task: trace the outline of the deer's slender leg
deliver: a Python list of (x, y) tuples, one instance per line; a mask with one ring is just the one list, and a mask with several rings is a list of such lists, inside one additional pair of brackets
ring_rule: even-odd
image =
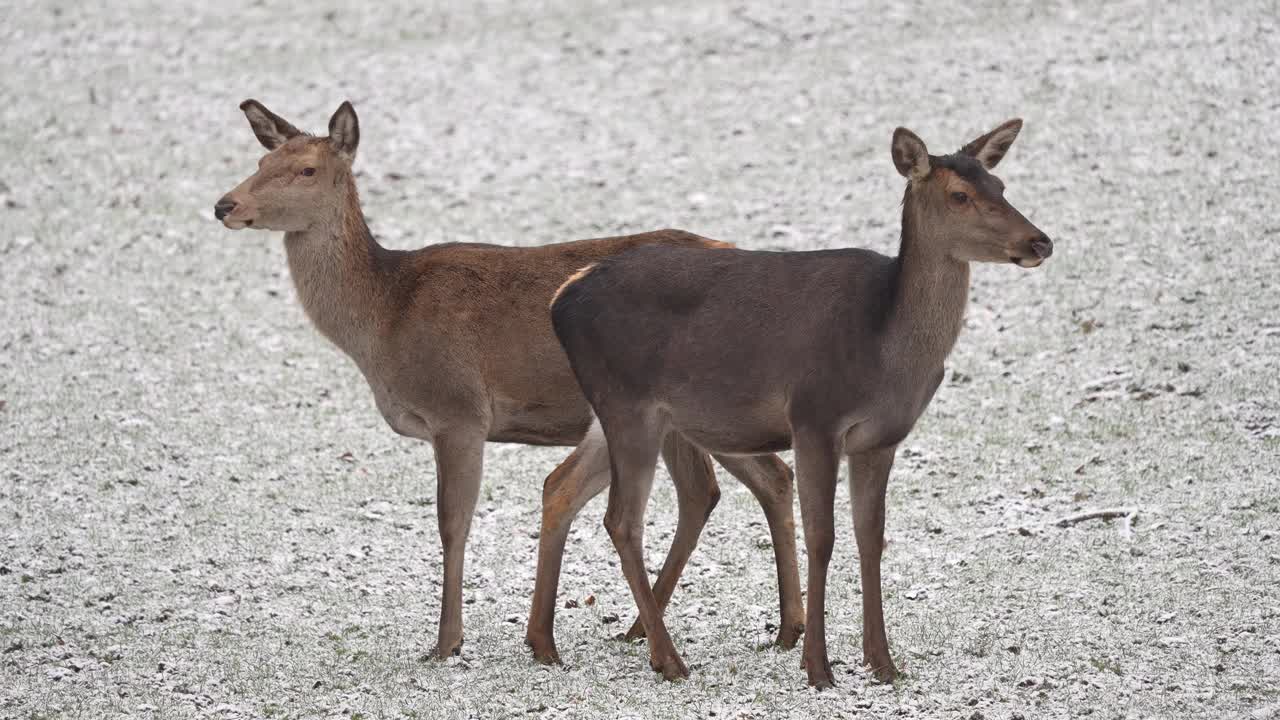
[[(662, 456), (673, 479), (677, 495), (678, 513), (677, 525), (672, 543), (653, 589), (660, 611), (665, 611), (680, 577), (709, 517), (719, 500), (720, 492), (709, 456), (684, 438), (673, 432), (667, 435), (662, 444)], [(645, 637), (643, 623), (637, 618), (626, 635), (627, 641)]]
[(483, 429), (442, 433), (433, 439), (437, 468), (437, 507), (438, 523), (444, 558), (444, 579), (438, 641), (431, 654), (440, 659), (460, 653), (463, 640), (462, 605), (462, 587), (465, 547), (482, 479), (483, 453), (486, 435)]
[(547, 477), (544, 486), (538, 560), (533, 598), (525, 641), (532, 650), (536, 660), (547, 664), (560, 662), (554, 639), (554, 620), (558, 583), (565, 544), (574, 518), (586, 504), (609, 485), (609, 455), (603, 434), (595, 424), (571, 455)]
[(863, 605), (863, 662), (880, 682), (891, 682), (897, 674), (890, 654), (883, 616), (881, 588), (881, 558), (884, 546), (885, 500), (888, 479), (896, 451), (894, 447), (849, 455), (851, 506), (859, 555)]
[(828, 567), (834, 544), (834, 496), (838, 470), (839, 456), (832, 440), (822, 434), (796, 433), (794, 437), (798, 491), (808, 559), (808, 604), (802, 664), (807, 672), (809, 684), (820, 690), (835, 685), (828, 656), (825, 635), (825, 595)]
[(731, 474), (748, 487), (760, 503), (769, 526), (775, 558), (780, 605), (780, 624), (776, 644), (787, 649), (794, 647), (805, 629), (805, 611), (800, 589), (793, 508), (793, 475), (789, 467), (776, 455), (740, 456), (725, 456), (715, 455), (715, 459)]
[(615, 428), (605, 425), (609, 446), (612, 471), (608, 506), (604, 523), (619, 555), (623, 571), (633, 595), (648, 638), (651, 666), (669, 680), (688, 676), (688, 671), (675, 649), (662, 617), (662, 612), (649, 583), (643, 557), (644, 515), (662, 439), (660, 432), (649, 422), (623, 419)]

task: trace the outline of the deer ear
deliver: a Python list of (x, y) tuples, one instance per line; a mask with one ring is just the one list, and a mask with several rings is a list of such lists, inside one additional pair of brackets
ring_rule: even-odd
[(255, 135), (263, 146), (269, 150), (274, 150), (291, 138), (305, 134), (291, 124), (273, 113), (256, 100), (248, 99), (240, 104), (240, 108), (245, 114)]
[(920, 180), (927, 176), (931, 169), (928, 151), (923, 141), (911, 131), (899, 126), (894, 133), (891, 148), (893, 161), (899, 173), (910, 180)]
[(1007, 121), (993, 130), (970, 142), (961, 149), (960, 153), (974, 157), (988, 170), (993, 169), (1005, 155), (1021, 129), (1023, 120), (1016, 118)]
[(358, 119), (353, 107), (349, 101), (344, 101), (331, 118), (329, 122), (329, 141), (337, 152), (350, 162), (354, 160), (359, 140), (359, 128)]

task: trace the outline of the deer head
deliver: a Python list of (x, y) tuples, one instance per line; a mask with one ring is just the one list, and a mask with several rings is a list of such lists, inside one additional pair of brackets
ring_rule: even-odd
[(329, 120), (329, 137), (314, 137), (302, 132), (255, 100), (249, 99), (240, 104), (256, 137), (269, 152), (259, 162), (259, 170), (215, 203), (214, 216), (230, 229), (255, 228), (280, 231), (303, 231), (331, 216), (340, 209), (351, 185), (351, 168), (359, 141), (358, 119), (350, 102), (344, 102)]
[(990, 173), (1004, 156), (1022, 127), (1021, 119), (1012, 119), (972, 141), (956, 153), (943, 156), (930, 156), (923, 141), (911, 131), (900, 127), (894, 132), (891, 149), (893, 160), (899, 172), (909, 180), (904, 207), (904, 233), (909, 223), (919, 233), (929, 236), (931, 243), (943, 245), (932, 249), (959, 261), (1011, 262), (1026, 268), (1036, 267), (1052, 254), (1053, 242), (1004, 198), (1004, 182)]

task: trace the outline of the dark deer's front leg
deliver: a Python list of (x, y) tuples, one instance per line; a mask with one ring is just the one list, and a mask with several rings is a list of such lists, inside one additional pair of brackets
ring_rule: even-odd
[(793, 508), (793, 475), (790, 469), (777, 455), (745, 456), (718, 456), (714, 458), (731, 474), (746, 486), (761, 504), (769, 527), (775, 558), (780, 605), (780, 622), (776, 645), (786, 649), (793, 648), (805, 630), (805, 611), (800, 589)]
[(460, 653), (463, 640), (462, 587), (465, 547), (482, 479), (483, 453), (486, 435), (483, 430), (447, 432), (433, 439), (437, 468), (437, 510), (439, 530), (443, 551), (444, 578), (438, 641), (431, 654), (440, 660)]
[(894, 447), (849, 455), (849, 475), (852, 510), (860, 563), (863, 605), (863, 662), (880, 682), (892, 682), (897, 672), (890, 655), (883, 616), (881, 582), (881, 558), (884, 546), (885, 500), (888, 479), (896, 451)]
[(834, 687), (834, 682), (825, 639), (825, 595), (828, 567), (834, 544), (834, 498), (839, 459), (833, 440), (823, 434), (803, 434), (796, 432), (794, 439), (798, 491), (808, 559), (808, 602), (802, 665), (807, 671), (809, 684), (819, 689)]

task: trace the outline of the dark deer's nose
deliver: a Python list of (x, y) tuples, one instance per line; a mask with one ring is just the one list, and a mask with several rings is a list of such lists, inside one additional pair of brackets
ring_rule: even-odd
[(236, 203), (225, 196), (215, 204), (214, 211), (215, 218), (220, 221), (222, 220), (236, 208)]
[(1040, 235), (1031, 239), (1030, 244), (1030, 248), (1038, 258), (1043, 259), (1050, 257), (1053, 251), (1053, 243), (1047, 235), (1041, 233)]

